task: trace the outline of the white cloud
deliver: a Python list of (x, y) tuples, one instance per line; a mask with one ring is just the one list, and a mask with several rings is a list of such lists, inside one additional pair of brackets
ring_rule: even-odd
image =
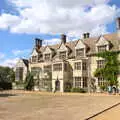
[(0, 52), (0, 60), (4, 58), (5, 56), (6, 55)]
[[(49, 45), (60, 44), (61, 43), (61, 39), (59, 38), (51, 38), (53, 39), (44, 40), (43, 42), (43, 46)], [(67, 36), (66, 41), (66, 42), (73, 41), (77, 39), (80, 39), (76, 37), (74, 38), (72, 38)]]
[(60, 39), (54, 38), (55, 39), (44, 40), (43, 42), (43, 46), (56, 44), (60, 43)]
[(117, 15), (119, 10), (118, 9), (115, 5), (112, 6), (108, 4), (109, 0), (10, 0), (8, 1), (15, 5), (19, 13), (19, 16), (17, 16), (9, 14), (5, 14), (5, 13), (0, 16), (0, 23), (1, 29), (8, 29), (8, 27), (10, 31), (14, 33), (26, 33), (30, 34), (33, 33), (37, 34), (42, 33), (56, 34), (57, 33), (65, 33), (70, 36), (79, 36), (84, 32), (90, 32), (93, 34), (91, 35), (101, 34), (101, 31), (98, 31), (102, 29), (102, 33), (107, 33), (106, 25), (114, 20)]
[(20, 58), (15, 58), (11, 59), (7, 59), (2, 62), (0, 62), (0, 65), (3, 66), (14, 67), (17, 62), (19, 59)]
[(30, 49), (19, 50), (15, 49), (17, 50), (12, 50), (12, 53), (16, 56), (21, 55), (25, 55), (29, 53), (30, 53)]
[(0, 17), (0, 29), (9, 29), (10, 27), (10, 29), (16, 25), (19, 24), (20, 20), (20, 17), (6, 13), (3, 13)]

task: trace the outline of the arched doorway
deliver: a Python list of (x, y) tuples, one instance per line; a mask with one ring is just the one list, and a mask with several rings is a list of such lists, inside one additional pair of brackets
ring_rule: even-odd
[(60, 82), (61, 81), (57, 80), (55, 82), (55, 91), (60, 91)]

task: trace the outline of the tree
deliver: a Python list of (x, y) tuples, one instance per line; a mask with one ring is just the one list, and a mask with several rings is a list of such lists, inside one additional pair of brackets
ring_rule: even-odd
[(28, 72), (25, 80), (25, 89), (28, 90), (32, 90), (34, 86), (34, 82), (33, 75), (32, 73)]
[(96, 56), (101, 57), (105, 59), (105, 64), (103, 68), (99, 68), (97, 69), (96, 70), (94, 74), (95, 78), (96, 77), (102, 76), (105, 80), (107, 80), (110, 86), (116, 85), (115, 86), (117, 87), (118, 84), (117, 77), (120, 71), (120, 63), (118, 59), (118, 56), (120, 52), (116, 52), (106, 51), (107, 52), (103, 52), (96, 54)]
[(6, 67), (4, 67), (0, 66), (0, 88), (5, 89), (12, 89), (12, 83), (15, 79), (15, 74), (12, 68)]

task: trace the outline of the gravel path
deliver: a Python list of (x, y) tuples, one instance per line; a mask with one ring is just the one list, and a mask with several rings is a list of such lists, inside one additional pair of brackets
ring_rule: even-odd
[(109, 107), (119, 102), (120, 100), (120, 96), (113, 96), (97, 94), (90, 95), (88, 94), (63, 94), (55, 93), (57, 94), (41, 93), (21, 93), (16, 96), (0, 97), (0, 120), (83, 120), (103, 110), (104, 109)]

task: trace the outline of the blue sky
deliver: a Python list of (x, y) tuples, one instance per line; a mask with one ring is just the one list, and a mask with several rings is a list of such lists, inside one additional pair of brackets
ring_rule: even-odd
[(54, 44), (60, 42), (59, 37), (61, 33), (65, 33), (68, 37), (68, 42), (70, 38), (75, 38), (77, 39), (81, 37), (83, 32), (91, 32), (91, 36), (95, 36), (108, 33), (114, 32), (116, 31), (116, 27), (115, 20), (119, 15), (120, 17), (120, 4), (119, 0), (85, 0), (81, 2), (81, 0), (58, 0), (61, 2), (55, 2), (54, 0), (48, 1), (50, 0), (42, 0), (44, 1), (38, 0), (1, 0), (0, 3), (0, 65), (7, 66), (14, 66), (18, 58), (25, 57), (23, 58), (28, 58), (33, 47), (34, 43), (34, 39), (37, 37), (43, 39), (44, 39), (43, 45), (50, 44)]

